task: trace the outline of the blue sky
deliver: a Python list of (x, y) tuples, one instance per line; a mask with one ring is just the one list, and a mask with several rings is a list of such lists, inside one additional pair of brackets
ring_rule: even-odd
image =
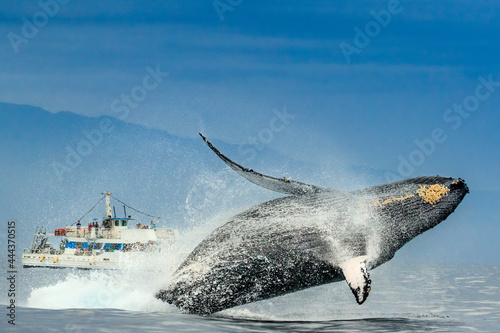
[[(43, 22), (42, 8), (35, 2), (8, 2), (0, 17), (1, 48), (0, 83), (0, 101), (34, 105), (55, 112), (66, 110), (86, 115), (113, 114), (112, 102), (141, 83), (147, 72), (145, 67), (159, 68), (170, 75), (130, 112), (126, 120), (163, 129), (180, 136), (193, 137), (201, 130), (211, 137), (234, 143), (245, 142), (269, 126), (274, 109), (286, 109), (297, 118), (265, 143), (282, 152), (306, 160), (314, 156), (328, 160), (332, 154), (337, 162), (355, 163), (390, 170), (397, 170), (400, 155), (406, 158), (416, 147), (414, 141), (428, 138), (434, 128), (444, 128), (449, 138), (416, 172), (431, 173), (461, 172), (455, 168), (434, 169), (450, 160), (450, 155), (465, 151), (481, 155), (487, 172), (498, 170), (498, 129), (500, 114), (495, 110), (500, 94), (494, 93), (455, 131), (442, 119), (446, 110), (473, 93), (479, 77), (491, 75), (497, 81), (500, 67), (498, 56), (500, 33), (498, 18), (500, 7), (496, 2), (411, 1), (287, 2), (244, 1), (222, 2), (178, 1), (108, 1), (101, 3), (71, 1), (59, 5), (54, 16)], [(397, 9), (390, 19), (359, 53), (353, 53), (349, 64), (339, 46), (343, 42), (355, 46), (356, 26), (363, 31), (375, 20), (372, 12), (388, 11), (390, 5)], [(16, 54), (8, 33), (23, 36), (24, 17), (33, 24), (33, 16), (42, 18), (41, 26), (35, 36), (18, 45)], [(499, 188), (489, 181), (481, 181), (481, 188), (490, 190)], [(220, 19), (214, 4), (229, 6)], [(459, 163), (468, 163), (464, 157)]]
[[(103, 2), (71, 1), (41, 0), (51, 4), (54, 16), (46, 15), (37, 1), (4, 1), (0, 15), (0, 101), (38, 106), (52, 112), (64, 110), (91, 116), (105, 115), (124, 116), (117, 109), (126, 105), (121, 96), (137, 93), (124, 120), (161, 129), (182, 137), (196, 137), (200, 130), (210, 138), (239, 144), (256, 141), (292, 158), (321, 163), (334, 179), (335, 168), (350, 165), (369, 167), (404, 178), (420, 175), (440, 175), (465, 178), (472, 191), (499, 191), (500, 148), (500, 87), (480, 88), (483, 98), (464, 116), (448, 112), (454, 104), (473, 103), (477, 88), (483, 81), (499, 82), (500, 4), (494, 1), (301, 1), (107, 1)], [(340, 46), (342, 42), (356, 47), (357, 28), (367, 34), (366, 27), (374, 29), (363, 46), (347, 60)], [(33, 24), (38, 19), (39, 30), (31, 36), (22, 30), (27, 21)], [(165, 74), (157, 85), (146, 76), (156, 69)], [(374, 17), (390, 12), (390, 22), (382, 26)], [(275, 120), (277, 113), (291, 115), (282, 125)], [(16, 47), (12, 42), (12, 33), (26, 39)], [(410, 163), (410, 170), (402, 168), (402, 159)], [(486, 217), (492, 223), (498, 223), (498, 217)], [(143, 90), (145, 81), (155, 88)], [(218, 14), (216, 7), (228, 9)]]

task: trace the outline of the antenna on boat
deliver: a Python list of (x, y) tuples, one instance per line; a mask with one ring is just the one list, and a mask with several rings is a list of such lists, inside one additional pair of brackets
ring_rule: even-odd
[(127, 206), (123, 205), (124, 213), (124, 217), (127, 217), (126, 211), (126, 207)]
[(105, 195), (106, 201), (106, 217), (112, 217), (112, 214), (110, 200), (111, 193), (109, 191), (101, 194)]
[(122, 204), (127, 207), (135, 211), (140, 214), (156, 219), (158, 221), (162, 218), (160, 217), (154, 216), (146, 213), (134, 208), (127, 204), (123, 202), (117, 198), (111, 195), (112, 194), (108, 192), (114, 199)]

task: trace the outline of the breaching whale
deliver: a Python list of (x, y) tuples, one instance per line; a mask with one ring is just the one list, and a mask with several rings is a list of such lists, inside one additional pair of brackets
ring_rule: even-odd
[(214, 231), (196, 247), (175, 272), (172, 283), (157, 293), (156, 297), (178, 307), (187, 313), (207, 315), (236, 306), (281, 295), (324, 284), (346, 280), (359, 305), (365, 301), (371, 289), (371, 282), (368, 271), (390, 260), (401, 247), (415, 237), (443, 221), (452, 213), (468, 192), (468, 188), (463, 180), (436, 176), (414, 178), (349, 192), (315, 186), (284, 178), (275, 178), (261, 174), (235, 163), (222, 154), (200, 133), (207, 144), (227, 165), (249, 181), (265, 188), (290, 195), (260, 204), (234, 217)]

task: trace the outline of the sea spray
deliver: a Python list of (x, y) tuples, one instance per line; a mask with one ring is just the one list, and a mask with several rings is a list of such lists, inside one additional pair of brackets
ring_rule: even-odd
[(120, 261), (120, 270), (94, 270), (90, 271), (74, 270), (68, 275), (59, 280), (55, 278), (53, 283), (48, 286), (34, 287), (27, 301), (29, 307), (52, 309), (73, 308), (111, 308), (136, 311), (176, 311), (171, 307), (166, 305), (154, 298), (155, 292), (166, 283), (182, 259), (184, 252), (178, 250), (185, 246), (182, 241), (163, 248), (157, 252), (150, 253), (144, 252), (124, 253)]
[[(160, 301), (153, 296), (157, 291), (168, 284), (173, 273), (193, 248), (217, 225), (221, 223), (228, 213), (223, 213), (206, 221), (203, 225), (191, 227), (181, 232), (177, 240), (169, 244), (164, 244), (155, 252), (134, 252), (120, 253), (119, 270), (58, 270), (38, 269), (46, 279), (33, 284), (34, 286), (26, 302), (27, 307), (51, 309), (78, 308), (111, 308), (135, 311), (156, 311), (179, 312), (176, 308)], [(40, 274), (29, 274), (31, 280), (36, 280)]]

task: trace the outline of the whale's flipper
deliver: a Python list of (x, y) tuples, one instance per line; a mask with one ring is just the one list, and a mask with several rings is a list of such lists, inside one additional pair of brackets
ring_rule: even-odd
[(361, 256), (350, 259), (343, 263), (339, 265), (342, 270), (343, 274), (356, 299), (357, 303), (361, 305), (366, 299), (371, 289), (371, 281), (369, 278), (369, 274), (366, 267), (367, 256)]
[(324, 191), (331, 191), (331, 189), (322, 188), (314, 185), (311, 185), (289, 179), (285, 177), (283, 178), (276, 178), (269, 176), (267, 176), (244, 167), (232, 161), (217, 150), (206, 138), (203, 134), (199, 133), (200, 135), (207, 144), (225, 163), (243, 177), (255, 184), (270, 190), (282, 193), (297, 195), (312, 193), (316, 193)]

